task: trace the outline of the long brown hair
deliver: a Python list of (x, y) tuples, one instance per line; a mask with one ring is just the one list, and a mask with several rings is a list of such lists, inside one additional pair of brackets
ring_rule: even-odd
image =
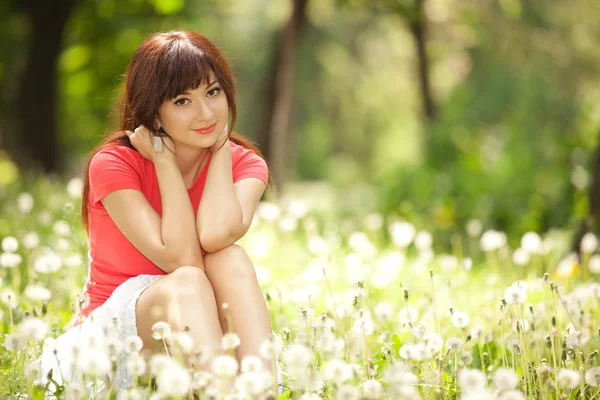
[(119, 131), (110, 133), (91, 153), (84, 174), (81, 212), (83, 225), (87, 234), (89, 230), (88, 212), (89, 184), (89, 169), (91, 160), (96, 153), (108, 147), (121, 145), (135, 150), (124, 130), (133, 131), (137, 126), (144, 125), (154, 134), (158, 133), (155, 122), (160, 106), (166, 101), (174, 98), (180, 94), (197, 88), (201, 83), (208, 84), (211, 71), (220, 84), (227, 98), (231, 120), (229, 131), (229, 139), (233, 142), (253, 151), (263, 159), (265, 157), (251, 141), (238, 134), (232, 132), (237, 116), (235, 82), (232, 73), (223, 53), (206, 37), (194, 32), (183, 30), (157, 33), (150, 36), (137, 48), (126, 70), (121, 87), (121, 96), (117, 106), (119, 118)]

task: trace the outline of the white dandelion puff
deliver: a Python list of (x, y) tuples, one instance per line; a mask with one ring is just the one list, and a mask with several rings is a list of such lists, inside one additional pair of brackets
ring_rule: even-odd
[(241, 372), (245, 372), (256, 373), (260, 372), (264, 370), (263, 362), (259, 357), (251, 355), (246, 355), (243, 359), (241, 363)]
[(510, 368), (501, 367), (496, 370), (493, 376), (493, 381), (496, 388), (501, 391), (506, 391), (511, 390), (516, 388), (519, 382), (519, 378), (514, 370)]
[(586, 383), (591, 386), (594, 387), (600, 386), (600, 367), (595, 367), (591, 368), (586, 372), (584, 376), (585, 380)]
[(473, 369), (461, 369), (458, 374), (459, 386), (465, 391), (476, 391), (480, 389), (485, 387), (487, 382), (485, 375), (482, 371)]
[(221, 342), (222, 348), (225, 350), (232, 350), (240, 346), (240, 340), (239, 336), (235, 333), (230, 332), (223, 335)]
[(17, 206), (21, 214), (28, 214), (33, 208), (34, 204), (34, 200), (32, 195), (26, 192), (23, 192), (18, 196), (17, 201)]
[(558, 381), (564, 386), (570, 389), (576, 389), (579, 385), (580, 380), (580, 376), (579, 372), (575, 371), (574, 369), (563, 368), (559, 370), (557, 377)]
[(159, 393), (169, 397), (178, 397), (187, 395), (191, 385), (191, 377), (188, 371), (178, 364), (174, 363), (170, 368), (163, 369), (157, 376), (157, 384)]
[(510, 304), (523, 304), (526, 299), (526, 292), (523, 288), (516, 286), (511, 286), (506, 288), (504, 295), (505, 300)]
[(35, 232), (29, 232), (24, 235), (22, 239), (22, 243), (25, 248), (30, 249), (30, 250), (38, 247), (40, 242), (38, 234)]
[(532, 254), (536, 254), (540, 252), (542, 245), (542, 241), (540, 237), (537, 233), (533, 232), (526, 232), (521, 239), (521, 244), (522, 250), (528, 253)]
[(364, 397), (368, 399), (380, 399), (383, 395), (383, 387), (377, 380), (373, 379), (369, 379), (362, 384), (362, 392)]
[(403, 308), (400, 312), (400, 322), (404, 325), (413, 324), (417, 321), (418, 317), (418, 311), (413, 307), (408, 306)]
[(18, 331), (23, 338), (28, 341), (39, 341), (43, 340), (46, 336), (48, 331), (48, 326), (46, 322), (38, 318), (32, 317), (27, 317), (17, 327)]
[(236, 375), (238, 370), (238, 363), (236, 359), (228, 355), (220, 355), (215, 357), (211, 365), (211, 370), (214, 375), (218, 377), (225, 378), (230, 378)]
[(171, 328), (170, 326), (167, 322), (163, 321), (159, 321), (154, 324), (151, 329), (152, 331), (152, 335), (153, 339), (158, 340), (162, 340), (168, 338), (171, 332)]
[(593, 233), (589, 232), (582, 237), (581, 242), (581, 250), (585, 253), (591, 254), (595, 252), (598, 246), (598, 239)]
[(456, 310), (452, 313), (451, 320), (452, 324), (456, 327), (459, 328), (463, 328), (469, 325), (470, 319), (467, 313), (460, 311)]
[(11, 236), (7, 236), (2, 240), (1, 245), (2, 248), (4, 252), (10, 253), (14, 253), (18, 250), (19, 246), (19, 242), (16, 238)]

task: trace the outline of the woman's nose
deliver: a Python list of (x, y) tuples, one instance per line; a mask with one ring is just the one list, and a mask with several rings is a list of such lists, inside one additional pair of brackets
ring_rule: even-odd
[(202, 120), (208, 123), (209, 123), (213, 122), (214, 116), (215, 114), (211, 107), (204, 101), (200, 101), (196, 103), (197, 105), (197, 116), (199, 120)]

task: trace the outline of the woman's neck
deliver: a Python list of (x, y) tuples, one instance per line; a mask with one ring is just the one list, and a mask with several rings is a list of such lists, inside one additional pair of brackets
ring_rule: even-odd
[(176, 160), (187, 188), (191, 188), (200, 175), (210, 157), (210, 151), (206, 148), (197, 148), (180, 144), (176, 144), (177, 151)]

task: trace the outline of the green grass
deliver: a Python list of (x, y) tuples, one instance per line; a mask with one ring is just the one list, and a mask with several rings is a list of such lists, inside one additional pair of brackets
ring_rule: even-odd
[[(270, 310), (273, 327), (284, 347), (278, 355), (285, 373), (286, 392), (279, 398), (310, 399), (407, 398), (440, 399), (597, 398), (600, 390), (598, 365), (600, 284), (589, 270), (590, 254), (580, 261), (564, 256), (568, 248), (568, 234), (558, 229), (544, 236), (545, 254), (532, 254), (526, 265), (516, 266), (507, 244), (488, 252), (481, 251), (481, 232), (453, 238), (453, 254), (437, 254), (429, 245), (423, 232), (405, 248), (394, 246), (393, 221), (374, 214), (339, 217), (332, 209), (302, 209), (300, 199), (276, 204), (261, 203), (251, 230), (240, 242), (253, 261)], [(65, 182), (40, 179), (33, 181), (18, 181), (0, 188), (0, 239), (10, 248), (10, 237), (17, 238), (20, 263), (14, 267), (0, 266), (0, 393), (9, 398), (43, 398), (47, 391), (30, 365), (42, 353), (42, 336), (56, 337), (65, 331), (87, 272), (87, 241), (81, 229), (76, 181), (71, 182), (71, 196)], [(226, 382), (213, 378), (201, 383), (202, 377), (180, 368), (200, 388), (192, 392), (200, 398), (225, 398)], [(90, 377), (90, 385), (68, 385), (59, 388), (59, 398), (90, 398), (95, 385)], [(527, 285), (523, 304), (506, 303), (507, 288), (517, 281)], [(149, 373), (139, 379), (138, 393), (144, 397), (162, 398), (149, 385)], [(41, 327), (27, 328), (23, 321), (34, 316)], [(39, 272), (52, 265), (52, 260), (60, 260), (60, 267), (54, 271)], [(16, 295), (14, 307), (7, 306), (9, 290)], [(33, 207), (27, 211), (28, 198), (24, 191), (32, 195)], [(259, 399), (267, 396), (256, 394), (238, 398)], [(50, 300), (44, 300), (45, 291), (39, 287), (50, 289)], [(3, 255), (0, 265), (16, 257)], [(102, 397), (117, 398), (114, 390)], [(35, 245), (31, 232), (36, 234), (40, 243)], [(156, 377), (161, 392), (161, 371)], [(51, 253), (55, 257), (41, 261)]]

